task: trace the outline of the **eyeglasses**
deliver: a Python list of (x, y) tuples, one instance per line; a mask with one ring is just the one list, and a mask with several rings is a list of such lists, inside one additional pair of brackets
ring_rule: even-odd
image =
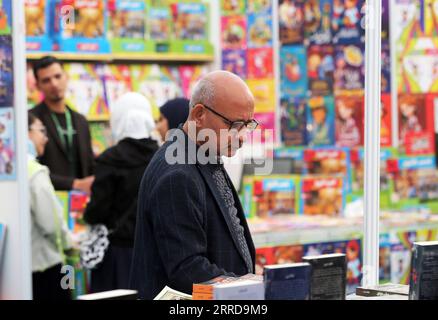
[(226, 123), (230, 126), (228, 130), (234, 130), (241, 131), (245, 126), (249, 132), (253, 132), (258, 126), (259, 125), (258, 121), (254, 119), (246, 121), (242, 121), (240, 120), (236, 121), (232, 121), (227, 118), (213, 109), (209, 107), (204, 104), (200, 104), (202, 105), (208, 110), (212, 112), (214, 114), (218, 116), (223, 119), (225, 123)]

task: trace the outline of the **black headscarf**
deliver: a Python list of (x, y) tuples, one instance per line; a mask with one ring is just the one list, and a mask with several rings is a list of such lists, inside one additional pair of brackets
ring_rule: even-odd
[(170, 100), (163, 105), (160, 109), (161, 114), (168, 120), (169, 130), (178, 128), (179, 125), (184, 123), (187, 121), (189, 114), (189, 100), (184, 98), (175, 98), (177, 99)]

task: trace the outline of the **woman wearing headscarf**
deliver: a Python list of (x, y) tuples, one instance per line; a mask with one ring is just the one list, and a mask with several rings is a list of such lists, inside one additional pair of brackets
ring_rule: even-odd
[(163, 141), (165, 141), (167, 133), (171, 130), (177, 129), (179, 125), (184, 123), (187, 121), (189, 113), (189, 100), (184, 98), (176, 98), (165, 103), (160, 109), (160, 117), (157, 123), (157, 130), (160, 134)]
[(104, 255), (103, 261), (91, 272), (91, 293), (120, 289), (128, 289), (130, 269), (135, 230), (138, 190), (144, 171), (158, 148), (158, 144), (152, 137), (155, 126), (150, 102), (142, 95), (137, 93), (127, 93), (118, 100), (112, 109), (110, 122), (115, 145), (107, 150), (97, 158), (96, 163), (95, 179), (92, 189), (91, 198), (84, 215), (85, 220), (89, 225), (104, 224), (109, 231), (109, 246)]

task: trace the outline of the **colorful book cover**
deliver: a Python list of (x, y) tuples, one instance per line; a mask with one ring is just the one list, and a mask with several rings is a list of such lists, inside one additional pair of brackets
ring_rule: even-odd
[(411, 252), (413, 244), (415, 240), (416, 236), (415, 232), (399, 232), (395, 234), (391, 234), (391, 240), (393, 244), (391, 246), (391, 283), (398, 284), (409, 284), (409, 280), (411, 263)]
[(389, 2), (389, 0), (382, 0), (382, 19), (381, 23), (382, 29), (382, 33), (381, 35), (383, 42), (388, 41), (389, 41), (390, 29)]
[(248, 60), (247, 58), (248, 64), (248, 79), (266, 79), (274, 78), (274, 64), (273, 60), (274, 56), (273, 48), (260, 48), (258, 49), (249, 49), (247, 54)]
[(278, 264), (297, 263), (302, 262), (302, 258), (304, 255), (304, 247), (301, 245), (288, 245), (284, 246), (280, 246), (274, 247), (273, 251), (274, 259), (274, 263), (272, 264)]
[(281, 214), (297, 214), (298, 202), (297, 195), (298, 185), (297, 180), (290, 176), (279, 177), (272, 176), (272, 177), (254, 178), (253, 194), (253, 198), (255, 209), (255, 216), (262, 218), (272, 217)]
[(335, 94), (339, 95), (342, 94), (363, 94), (365, 77), (364, 73), (365, 71), (365, 53), (363, 45), (340, 45), (335, 47), (335, 62), (336, 68), (334, 74), (334, 86)]
[(425, 34), (429, 37), (436, 38), (438, 35), (438, 2), (435, 0), (424, 0), (424, 10), (425, 30)]
[(330, 44), (332, 40), (331, 26), (332, 8), (332, 4), (333, 0), (311, 0), (305, 2), (304, 7), (305, 22), (304, 27), (304, 34), (307, 41), (311, 44), (322, 45), (326, 44)]
[(179, 68), (181, 83), (182, 92), (185, 97), (190, 98), (194, 87), (199, 80), (208, 73), (208, 68), (204, 66), (180, 66)]
[(145, 38), (146, 26), (145, 13), (146, 15), (146, 4), (144, 0), (107, 0), (107, 5), (109, 17), (109, 25), (108, 34), (109, 38), (114, 38), (137, 39), (143, 40)]
[(109, 112), (105, 99), (103, 79), (103, 65), (75, 63), (63, 65), (65, 70), (69, 76), (69, 81), (66, 95), (68, 105), (82, 114), (89, 119), (108, 118)]
[(63, 216), (69, 229), (69, 230), (73, 230), (73, 221), (71, 218), (69, 210), (69, 205), (70, 201), (69, 198), (69, 193), (66, 191), (56, 191), (55, 193), (58, 200), (62, 207), (63, 211)]
[(228, 49), (245, 50), (247, 47), (247, 21), (245, 16), (235, 16), (233, 17), (222, 17), (221, 20), (222, 49)]
[(334, 73), (335, 69), (334, 54), (334, 48), (331, 46), (315, 46), (317, 45), (308, 47), (307, 55), (308, 57), (307, 64), (307, 68), (309, 83), (309, 89), (310, 93), (314, 96), (323, 95), (330, 95), (333, 91)]
[(308, 100), (307, 117), (307, 137), (309, 146), (333, 146), (335, 143), (335, 118), (334, 101), (333, 97), (313, 97)]
[(147, 26), (148, 36), (149, 40), (158, 41), (158, 42), (163, 41), (167, 41), (171, 39), (171, 13), (168, 7), (152, 7), (147, 10), (148, 19)]
[(176, 39), (181, 40), (190, 40), (203, 41), (208, 40), (209, 35), (208, 16), (208, 4), (195, 2), (193, 3), (176, 3), (171, 5), (173, 16), (173, 33)]
[(303, 98), (282, 97), (280, 104), (280, 114), (281, 130), (282, 142), (287, 146), (303, 146), (307, 144), (307, 121), (306, 112), (307, 100)]
[(304, 149), (305, 172), (306, 174), (315, 175), (336, 175), (346, 177), (349, 175), (350, 159), (349, 150), (345, 148), (315, 148), (311, 149)]
[(247, 80), (247, 84), (250, 90), (253, 94), (255, 99), (255, 113), (274, 112), (276, 104), (275, 101), (275, 84), (273, 79), (251, 79)]
[(13, 106), (14, 102), (14, 82), (13, 63), (13, 59), (12, 36), (5, 35), (0, 37), (0, 107), (9, 107)]
[(12, 17), (12, 1), (10, 0), (1, 0), (0, 3), (0, 35), (8, 35), (11, 33)]
[(233, 73), (237, 75), (243, 79), (247, 79), (247, 67), (246, 50), (224, 50), (222, 53), (222, 69)]
[(112, 146), (112, 134), (111, 129), (108, 122), (94, 122), (89, 124), (92, 143), (93, 154), (97, 157), (110, 147)]
[(316, 256), (329, 254), (340, 253), (346, 253), (347, 241), (332, 241), (328, 242), (322, 242), (306, 244), (304, 245), (303, 254), (304, 257), (309, 256)]
[(301, 184), (301, 208), (300, 212), (305, 215), (317, 215), (338, 216), (342, 216), (345, 203), (344, 183), (343, 178), (330, 177), (303, 177)]
[(304, 39), (304, 24), (305, 20), (304, 13), (304, 0), (280, 0), (279, 3), (278, 13), (279, 17), (280, 41), (283, 45), (286, 44), (299, 44), (303, 43)]
[(387, 233), (383, 234), (380, 234), (379, 239), (379, 282), (382, 283), (390, 282), (391, 278), (391, 248), (390, 235)]
[(16, 163), (15, 142), (14, 121), (13, 108), (0, 108), (0, 181), (5, 180), (10, 180), (15, 179), (16, 173)]
[(259, 48), (272, 47), (273, 33), (272, 18), (272, 14), (249, 14), (248, 17), (248, 38), (247, 42), (248, 48)]
[(333, 43), (338, 44), (348, 44), (364, 42), (365, 29), (362, 26), (362, 21), (364, 17), (364, 11), (365, 0), (333, 0), (332, 19), (331, 18), (332, 23)]
[(381, 99), (381, 147), (392, 147), (392, 113), (391, 94), (382, 94)]
[(255, 267), (257, 276), (258, 275), (263, 275), (263, 269), (265, 265), (270, 265), (274, 263), (274, 248), (272, 247), (266, 247), (264, 248), (257, 248), (256, 251), (256, 263)]
[(26, 35), (26, 49), (29, 51), (48, 51), (52, 50), (52, 46), (53, 44), (51, 38), (49, 37), (50, 19), (50, 3), (45, 0), (25, 0), (24, 3), (25, 7)]
[(39, 91), (36, 84), (36, 80), (34, 75), (32, 66), (28, 61), (26, 68), (26, 72), (27, 94), (27, 100), (29, 108), (31, 108), (35, 106), (40, 103), (44, 99), (44, 95)]
[(391, 9), (391, 15), (395, 20), (395, 24), (397, 27), (393, 31), (396, 42), (402, 44), (404, 48), (409, 45), (412, 39), (424, 36), (425, 27), (424, 6), (424, 1), (410, 0), (396, 0), (395, 5)]
[(300, 175), (304, 173), (305, 171), (305, 167), (306, 165), (304, 161), (304, 148), (300, 147), (281, 147), (283, 148), (278, 148), (274, 150), (274, 158), (277, 159), (287, 159), (292, 162), (291, 163), (291, 168), (290, 172), (293, 174)]
[(388, 42), (382, 42), (381, 63), (382, 70), (381, 77), (381, 92), (384, 93), (390, 93), (391, 91), (391, 63), (390, 46)]
[(363, 146), (364, 142), (364, 101), (363, 97), (349, 96), (351, 97), (341, 96), (337, 96), (335, 100), (336, 106), (336, 129), (335, 133), (336, 139), (336, 147), (347, 147), (351, 148), (361, 146)]
[(399, 96), (398, 102), (399, 106), (399, 112), (398, 116), (399, 122), (399, 136), (400, 146), (407, 155), (411, 155), (434, 154), (435, 150), (434, 108), (433, 98), (420, 95), (403, 94)]
[(417, 242), (436, 241), (438, 240), (438, 230), (436, 229), (418, 229), (420, 230), (416, 230), (416, 240)]
[(129, 66), (125, 65), (108, 65), (110, 64), (104, 66), (104, 84), (106, 101), (108, 106), (110, 110), (121, 96), (126, 93), (132, 91), (132, 82)]
[(247, 11), (250, 13), (270, 13), (272, 10), (272, 0), (247, 0)]
[(254, 113), (254, 118), (259, 122), (259, 126), (252, 134), (252, 142), (269, 143), (273, 144), (277, 141), (276, 132), (275, 128), (276, 128), (275, 122), (276, 122), (275, 112), (266, 112), (262, 113)]
[(304, 46), (285, 46), (280, 49), (280, 61), (281, 91), (282, 95), (297, 96), (306, 96), (308, 86), (307, 69), (307, 61), (306, 50)]
[(221, 12), (223, 16), (230, 16), (244, 14), (245, 12), (245, 0), (220, 0), (221, 8)]

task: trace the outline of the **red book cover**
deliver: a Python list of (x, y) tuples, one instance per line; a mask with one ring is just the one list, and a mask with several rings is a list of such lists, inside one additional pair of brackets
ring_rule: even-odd
[(257, 49), (248, 49), (248, 57), (247, 61), (248, 65), (248, 78), (253, 79), (272, 78), (274, 77), (273, 50), (272, 48), (261, 48)]
[(263, 268), (265, 265), (269, 265), (274, 264), (274, 248), (270, 247), (265, 247), (267, 248), (257, 248), (256, 251), (256, 274), (261, 275), (263, 274)]
[(335, 101), (336, 107), (336, 126), (335, 131), (336, 147), (356, 147), (364, 145), (364, 101), (363, 97), (349, 96), (338, 96)]
[(247, 45), (247, 22), (246, 17), (242, 16), (234, 16), (230, 17), (222, 17), (221, 23), (222, 45), (222, 49), (238, 49), (242, 50), (246, 49)]
[(304, 215), (317, 215), (340, 216), (343, 214), (344, 201), (343, 178), (338, 178), (309, 177), (302, 180), (302, 191), (301, 195), (302, 199), (302, 211)]
[(309, 90), (312, 95), (329, 95), (333, 92), (334, 74), (335, 67), (334, 60), (334, 50), (333, 46), (326, 45), (322, 46), (315, 45), (309, 47), (307, 53), (307, 68), (309, 83)]
[(299, 245), (291, 245), (287, 246), (278, 246), (273, 248), (273, 260), (274, 258), (273, 264), (278, 264), (297, 263), (302, 262), (303, 252), (303, 246)]
[(304, 160), (306, 164), (307, 174), (322, 174), (326, 175), (337, 174), (347, 175), (348, 169), (348, 156), (346, 150), (332, 149), (306, 149), (304, 152)]
[(381, 147), (392, 147), (392, 113), (391, 94), (382, 94), (381, 99)]

